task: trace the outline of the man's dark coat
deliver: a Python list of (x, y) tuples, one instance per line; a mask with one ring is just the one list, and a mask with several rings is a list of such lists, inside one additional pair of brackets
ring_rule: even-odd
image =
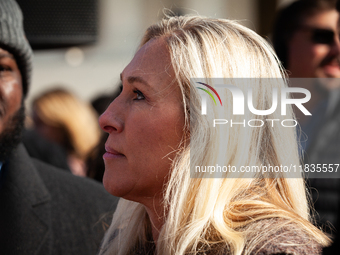
[(29, 157), (23, 145), (19, 145), (1, 171), (0, 204), (0, 255), (6, 255), (37, 254), (41, 255), (56, 254), (75, 254), (79, 255), (96, 254), (99, 243), (104, 233), (103, 216), (112, 215), (117, 203), (117, 199), (106, 192), (101, 184), (89, 179), (78, 177)]

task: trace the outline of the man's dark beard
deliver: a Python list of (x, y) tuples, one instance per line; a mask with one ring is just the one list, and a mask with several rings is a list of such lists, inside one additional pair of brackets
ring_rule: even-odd
[(25, 114), (25, 108), (23, 104), (22, 103), (21, 107), (9, 121), (7, 125), (3, 131), (0, 135), (0, 161), (3, 162), (7, 160), (11, 153), (17, 146), (21, 141), (22, 135), (22, 131), (24, 126)]

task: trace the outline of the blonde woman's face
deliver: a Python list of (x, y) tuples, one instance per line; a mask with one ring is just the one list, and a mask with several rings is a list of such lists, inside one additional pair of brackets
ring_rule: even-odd
[(107, 191), (116, 196), (142, 203), (147, 200), (160, 194), (167, 176), (183, 135), (184, 115), (181, 90), (174, 81), (174, 72), (170, 64), (170, 56), (165, 44), (160, 38), (149, 42), (141, 48), (121, 74), (123, 89), (121, 93), (110, 105), (100, 118), (99, 122), (102, 129), (109, 134), (106, 144), (106, 152), (103, 157), (105, 164), (105, 171), (103, 182)]

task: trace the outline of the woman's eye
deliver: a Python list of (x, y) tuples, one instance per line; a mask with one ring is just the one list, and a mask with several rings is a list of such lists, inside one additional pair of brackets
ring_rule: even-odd
[(134, 100), (141, 100), (145, 99), (145, 98), (142, 92), (138, 90), (136, 90), (132, 91), (136, 94), (136, 98), (135, 96)]

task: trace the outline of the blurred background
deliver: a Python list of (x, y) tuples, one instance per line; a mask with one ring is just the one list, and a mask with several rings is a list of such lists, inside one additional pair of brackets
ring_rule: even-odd
[(51, 88), (60, 87), (66, 88), (83, 100), (90, 101), (100, 95), (105, 94), (111, 94), (119, 84), (119, 74), (132, 58), (145, 29), (150, 25), (164, 17), (163, 9), (168, 8), (178, 15), (190, 13), (197, 13), (205, 16), (240, 20), (242, 24), (254, 30), (265, 37), (269, 36), (276, 9), (281, 6), (290, 3), (290, 0), (145, 0), (17, 0), (24, 13), (24, 23), (27, 37), (34, 49), (34, 66), (32, 82), (28, 98), (26, 102), (29, 110), (34, 97)]

